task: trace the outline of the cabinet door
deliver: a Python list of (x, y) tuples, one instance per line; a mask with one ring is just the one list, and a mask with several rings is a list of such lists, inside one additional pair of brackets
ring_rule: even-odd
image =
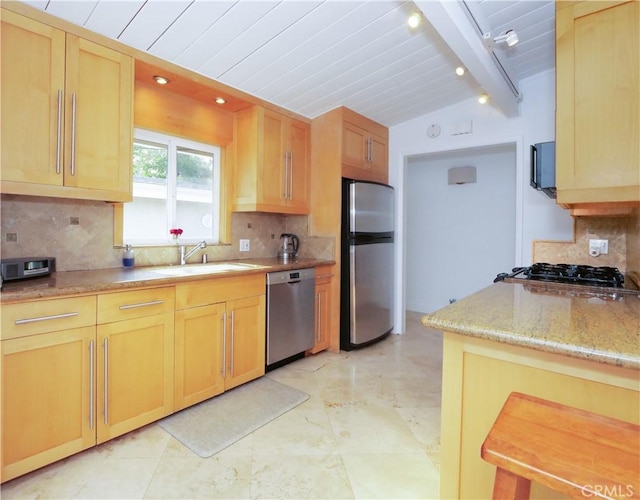
[(315, 329), (316, 329), (314, 345), (310, 352), (314, 354), (328, 348), (329, 344), (330, 314), (330, 295), (331, 283), (328, 281), (324, 283), (317, 284), (315, 290), (316, 298), (315, 321)]
[(66, 79), (67, 95), (66, 99), (65, 152), (65, 185), (74, 187), (131, 193), (132, 185), (132, 155), (133, 63), (131, 57), (73, 35), (67, 35), (66, 60)]
[(1, 144), (1, 181), (58, 185), (63, 184), (62, 157), (62, 128), (64, 89), (65, 35), (62, 31), (3, 9), (1, 25)]
[(174, 314), (170, 313), (99, 325), (97, 332), (98, 352), (97, 367), (97, 415), (98, 421), (96, 440), (100, 443), (168, 415), (173, 411), (174, 331), (173, 324)]
[(261, 160), (261, 165), (258, 182), (262, 187), (261, 197), (264, 204), (271, 205), (284, 205), (286, 188), (285, 181), (285, 167), (286, 125), (284, 116), (267, 110), (263, 110), (262, 134), (263, 136), (263, 152)]
[(0, 342), (2, 361), (2, 397), (1, 401), (2, 427), (2, 481), (8, 480), (47, 464), (95, 445), (94, 415), (95, 401), (94, 397), (93, 376), (96, 330), (95, 326), (90, 326), (8, 340)]
[(367, 136), (366, 131), (348, 122), (344, 122), (343, 127), (343, 142), (342, 159), (343, 163), (360, 168), (364, 168), (365, 162), (367, 143)]
[(310, 147), (310, 126), (306, 123), (295, 120), (289, 120), (288, 133), (287, 149), (289, 156), (289, 170), (287, 180), (289, 183), (288, 198), (286, 203), (288, 207), (296, 209), (296, 213), (308, 213), (309, 203)]
[(224, 303), (181, 310), (176, 312), (175, 323), (175, 409), (178, 410), (212, 397), (224, 391), (224, 364), (223, 355), (225, 311)]
[(226, 358), (227, 370), (225, 385), (225, 389), (229, 389), (264, 375), (265, 371), (265, 295), (231, 301), (227, 303), (227, 339), (226, 344), (227, 354)]
[(564, 204), (599, 202), (640, 201), (640, 63), (640, 2), (577, 2), (564, 6), (559, 2), (556, 19), (557, 53), (557, 120), (556, 129), (557, 201)]
[(370, 168), (383, 175), (386, 177), (388, 174), (388, 145), (385, 139), (372, 134), (369, 138), (369, 150), (370, 158), (369, 164)]

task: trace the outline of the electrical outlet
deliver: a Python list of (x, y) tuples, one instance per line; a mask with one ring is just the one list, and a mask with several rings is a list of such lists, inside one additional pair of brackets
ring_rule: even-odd
[(241, 252), (245, 252), (250, 251), (250, 240), (248, 239), (240, 239), (239, 242), (239, 249)]
[(601, 255), (608, 254), (608, 240), (602, 239), (589, 239), (589, 252), (591, 256), (597, 255)]

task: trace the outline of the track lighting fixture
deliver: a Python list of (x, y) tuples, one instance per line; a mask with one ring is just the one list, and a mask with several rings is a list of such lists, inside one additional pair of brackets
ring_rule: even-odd
[(487, 48), (491, 49), (498, 48), (507, 48), (515, 46), (519, 40), (517, 33), (513, 30), (507, 30), (498, 36), (492, 37), (491, 33), (485, 33), (483, 36), (483, 42)]
[(407, 21), (408, 24), (411, 29), (415, 29), (416, 28), (420, 25), (422, 21), (422, 17), (420, 13), (416, 12), (409, 17)]

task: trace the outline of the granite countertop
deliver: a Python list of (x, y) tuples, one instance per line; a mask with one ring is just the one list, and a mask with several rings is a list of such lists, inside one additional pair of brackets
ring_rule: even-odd
[(616, 300), (603, 297), (590, 297), (574, 291), (546, 291), (528, 289), (524, 284), (499, 282), (422, 318), (422, 322), (425, 326), (469, 336), (563, 355), (632, 369), (640, 370), (640, 295), (636, 293), (618, 295)]
[[(272, 272), (335, 264), (336, 261), (306, 258), (297, 259), (284, 263), (275, 258), (233, 260), (221, 262), (211, 262), (207, 264), (194, 264), (166, 266), (140, 267), (125, 269), (121, 268), (77, 271), (55, 272), (46, 277), (4, 283), (0, 292), (0, 303), (6, 303), (43, 298), (53, 298), (71, 295), (90, 294), (108, 291), (114, 291), (140, 287), (171, 285), (183, 282), (250, 274)], [(205, 272), (221, 264), (239, 265), (234, 268), (213, 272)]]

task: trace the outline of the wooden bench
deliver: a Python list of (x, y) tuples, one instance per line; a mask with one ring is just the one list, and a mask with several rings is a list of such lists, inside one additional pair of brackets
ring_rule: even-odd
[(493, 499), (528, 499), (532, 480), (571, 497), (582, 498), (640, 498), (640, 426), (519, 393), (511, 393), (482, 445), (481, 455), (484, 460), (497, 466), (493, 495)]

